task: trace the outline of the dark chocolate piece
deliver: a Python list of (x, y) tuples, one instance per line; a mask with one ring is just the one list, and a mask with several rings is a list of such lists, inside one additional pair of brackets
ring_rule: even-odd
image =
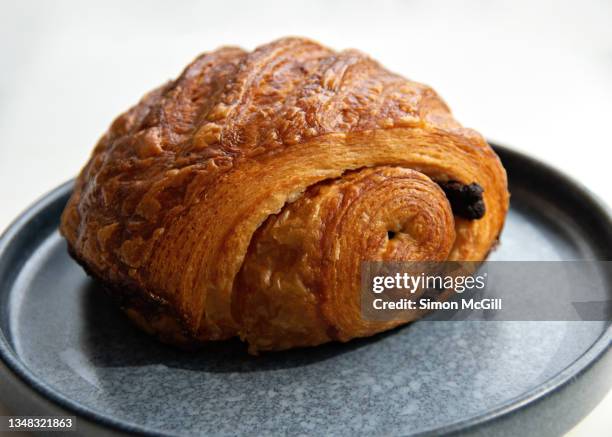
[(481, 186), (476, 183), (466, 185), (456, 181), (449, 181), (445, 182), (437, 182), (445, 193), (448, 199), (454, 214), (467, 219), (479, 219), (483, 217), (485, 213), (485, 207), (483, 199), (483, 190)]

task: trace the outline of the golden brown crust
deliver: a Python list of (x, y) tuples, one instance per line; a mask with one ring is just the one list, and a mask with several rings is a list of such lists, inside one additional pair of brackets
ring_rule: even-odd
[[(368, 175), (342, 177), (349, 171), (382, 166), (390, 173), (412, 169), (417, 179), (479, 184), (484, 190), (485, 216), (479, 220), (454, 219), (454, 225), (441, 230), (451, 242), (450, 259), (480, 260), (486, 256), (502, 227), (508, 204), (505, 173), (498, 158), (478, 133), (461, 127), (452, 117), (446, 105), (432, 89), (389, 72), (368, 57), (354, 50), (335, 52), (303, 38), (285, 38), (249, 53), (237, 48), (224, 48), (200, 56), (175, 80), (147, 95), (140, 103), (115, 120), (108, 132), (102, 137), (76, 183), (75, 190), (63, 214), (61, 229), (77, 259), (106, 283), (129, 287), (148, 301), (163, 303), (187, 339), (199, 341), (227, 338), (241, 333), (247, 337), (233, 300), (234, 280), (240, 271), (257, 265), (257, 258), (249, 248), (269, 237), (260, 227), (265, 220), (285, 209), (299, 218), (304, 192), (323, 181), (336, 180), (331, 186)], [(171, 323), (155, 323), (138, 308), (132, 316), (173, 341)], [(302, 343), (290, 339), (261, 349), (285, 348)], [(368, 333), (360, 328), (353, 333), (336, 334), (341, 340)], [(268, 221), (263, 228), (275, 228)], [(249, 250), (249, 262), (242, 267)], [(277, 262), (275, 269), (287, 269)]]
[(418, 260), (442, 261), (447, 259), (455, 240), (454, 220), (450, 205), (439, 186), (421, 173), (405, 168), (384, 166), (360, 170), (331, 181), (313, 186), (298, 200), (288, 205), (277, 215), (270, 217), (254, 236), (241, 269), (234, 284), (233, 317), (239, 323), (241, 337), (247, 340), (252, 351), (316, 345), (332, 340), (343, 340), (370, 335), (397, 326), (400, 322), (375, 323), (361, 319), (360, 274), (361, 262), (365, 260), (399, 261)]

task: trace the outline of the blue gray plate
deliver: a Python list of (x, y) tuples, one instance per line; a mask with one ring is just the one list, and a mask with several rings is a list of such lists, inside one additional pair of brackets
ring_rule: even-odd
[[(612, 354), (607, 354), (612, 336), (610, 322), (511, 322), (421, 321), (368, 339), (253, 357), (247, 355), (245, 347), (237, 341), (212, 344), (196, 354), (183, 352), (162, 345), (138, 331), (98, 291), (98, 287), (67, 254), (65, 244), (57, 230), (60, 214), (72, 188), (69, 182), (42, 198), (13, 224), (0, 241), (0, 397), (18, 414), (67, 414), (77, 416), (77, 428), (87, 435), (132, 432), (167, 435), (299, 435), (403, 435), (451, 433), (485, 435), (557, 435), (569, 429), (601, 399), (612, 383)], [(523, 155), (497, 147), (509, 175), (512, 204), (500, 246), (491, 256), (496, 260), (612, 259), (612, 226), (609, 214), (589, 193), (559, 173)]]

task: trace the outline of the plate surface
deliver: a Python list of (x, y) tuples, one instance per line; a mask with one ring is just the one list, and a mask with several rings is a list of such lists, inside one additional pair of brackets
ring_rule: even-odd
[[(372, 338), (251, 358), (237, 340), (214, 344), (193, 355), (161, 345), (137, 330), (96, 290), (97, 286), (67, 254), (65, 243), (56, 230), (60, 214), (71, 190), (69, 182), (43, 198), (14, 223), (0, 242), (0, 355), (4, 364), (4, 384), (20, 384), (20, 403), (0, 387), (6, 402), (27, 412), (28, 404), (44, 400), (51, 410), (78, 416), (102, 430), (135, 431), (162, 434), (268, 435), (272, 434), (387, 435), (452, 432), (483, 433), (557, 434), (575, 424), (610, 387), (611, 354), (606, 354), (612, 335), (609, 322), (509, 322), (421, 321)], [(499, 248), (490, 256), (495, 260), (612, 259), (612, 228), (609, 214), (585, 191), (555, 171), (525, 156), (497, 147), (509, 175), (512, 204)]]

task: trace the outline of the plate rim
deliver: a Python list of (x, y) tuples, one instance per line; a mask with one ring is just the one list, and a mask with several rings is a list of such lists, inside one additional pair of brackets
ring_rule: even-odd
[[(421, 432), (413, 435), (424, 436), (468, 432), (498, 421), (538, 403), (563, 390), (575, 380), (585, 374), (608, 352), (612, 345), (612, 322), (602, 332), (595, 342), (581, 355), (566, 367), (535, 387), (493, 408), (447, 426)], [(34, 374), (13, 350), (4, 332), (0, 329), (0, 359), (12, 376), (16, 378), (28, 388), (33, 395), (39, 395), (56, 406), (92, 422), (120, 432), (170, 436), (174, 434), (151, 429), (145, 425), (137, 424), (115, 418), (96, 409), (82, 405), (53, 388)], [(607, 204), (580, 182), (540, 160), (496, 142), (489, 142), (496, 152), (513, 160), (527, 162), (565, 184), (573, 187), (574, 191), (592, 206), (591, 212), (612, 227), (612, 214)], [(75, 179), (71, 179), (40, 197), (15, 219), (9, 225), (0, 237), (0, 263), (10, 245), (28, 225), (35, 218), (51, 205), (64, 197), (72, 188)]]

